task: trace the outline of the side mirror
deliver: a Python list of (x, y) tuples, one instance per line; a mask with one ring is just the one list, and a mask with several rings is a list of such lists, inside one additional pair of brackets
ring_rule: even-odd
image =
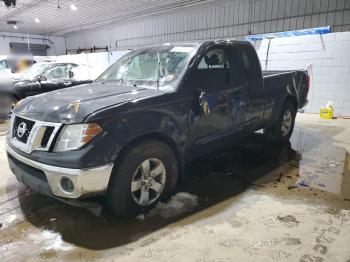
[(47, 81), (47, 78), (44, 76), (39, 76), (37, 79), (38, 83), (39, 82)]

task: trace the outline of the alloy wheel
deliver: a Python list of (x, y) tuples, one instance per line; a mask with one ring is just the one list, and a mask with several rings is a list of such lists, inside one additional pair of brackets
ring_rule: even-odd
[(283, 137), (287, 136), (289, 133), (291, 129), (292, 125), (293, 117), (292, 119), (292, 114), (288, 109), (283, 115), (281, 129), (281, 133)]
[(164, 165), (162, 161), (158, 159), (154, 158), (149, 158), (142, 162), (138, 167), (133, 176), (131, 186), (131, 193), (134, 200), (138, 205), (143, 206), (148, 206), (154, 203), (160, 196), (163, 192), (166, 180), (166, 170)]

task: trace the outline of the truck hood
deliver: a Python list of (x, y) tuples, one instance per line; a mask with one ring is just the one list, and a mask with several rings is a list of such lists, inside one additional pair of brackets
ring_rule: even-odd
[(131, 87), (131, 86), (112, 85), (102, 84), (89, 84), (87, 85), (82, 85), (56, 91), (32, 97), (27, 98), (19, 102), (14, 109), (14, 113), (27, 118), (48, 122), (69, 123), (82, 123), (87, 116), (99, 110), (120, 104), (122, 104), (142, 98), (160, 95), (164, 93), (155, 89)]

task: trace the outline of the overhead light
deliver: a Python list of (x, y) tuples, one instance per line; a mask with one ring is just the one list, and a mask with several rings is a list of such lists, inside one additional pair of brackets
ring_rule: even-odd
[(77, 9), (76, 5), (75, 4), (71, 4), (70, 7), (70, 8), (72, 11), (76, 11)]
[(38, 18), (36, 18), (33, 20), (37, 23), (40, 23), (42, 21)]
[(13, 26), (14, 29), (18, 29), (18, 26), (16, 25)]

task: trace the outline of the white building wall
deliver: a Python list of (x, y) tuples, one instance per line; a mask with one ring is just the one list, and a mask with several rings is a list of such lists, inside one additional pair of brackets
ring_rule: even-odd
[[(63, 37), (46, 36), (40, 35), (28, 35), (30, 44), (45, 44), (49, 46), (48, 53), (49, 56), (56, 55), (62, 55), (66, 54), (65, 38)], [(27, 43), (27, 35), (25, 34), (12, 33), (4, 32), (0, 32), (0, 55), (7, 56), (10, 52), (10, 44), (11, 42), (20, 43)], [(49, 39), (51, 41), (43, 40), (41, 39)], [(40, 39), (36, 39), (36, 38), (40, 38)], [(53, 43), (49, 42), (52, 41)]]
[(308, 97), (310, 102), (306, 108), (306, 112), (318, 113), (321, 107), (326, 105), (328, 101), (332, 101), (334, 105), (336, 115), (343, 115), (350, 116), (350, 32), (344, 32), (340, 33), (333, 33), (320, 36), (316, 35), (303, 36), (280, 38), (272, 39), (270, 45), (267, 66), (266, 65), (266, 59), (269, 40), (263, 40), (258, 51), (259, 58), (260, 58), (263, 70), (282, 70), (307, 69), (308, 65), (312, 65), (311, 75), (312, 81), (311, 89)]
[(56, 56), (51, 57), (54, 61), (61, 62), (65, 62), (76, 63), (80, 65), (86, 66), (86, 73), (88, 73), (88, 77), (84, 78), (84, 76), (80, 76), (84, 79), (88, 79), (94, 80), (102, 74), (105, 70), (119, 59), (129, 51), (116, 51), (112, 52), (88, 53), (81, 54)]
[(90, 48), (94, 46), (102, 47), (109, 46), (110, 50), (141, 47), (164, 42), (226, 38), (242, 38), (249, 33), (253, 34), (309, 28), (328, 25), (332, 27), (333, 32), (350, 31), (350, 0), (219, 0), (183, 9), (160, 15), (146, 17), (112, 24), (92, 29), (83, 30), (67, 34), (67, 49)]

